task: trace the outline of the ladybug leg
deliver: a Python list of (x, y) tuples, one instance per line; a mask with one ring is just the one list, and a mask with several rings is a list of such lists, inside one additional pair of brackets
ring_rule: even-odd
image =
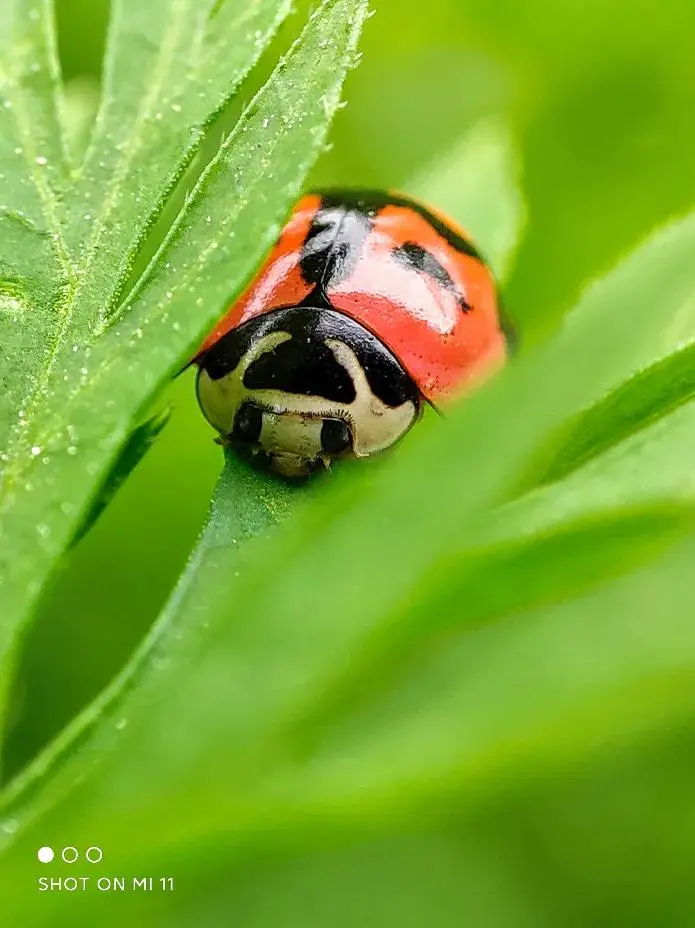
[(319, 455), (316, 460), (321, 463), (326, 471), (332, 474), (332, 469), (331, 465), (332, 463), (331, 458), (323, 455)]

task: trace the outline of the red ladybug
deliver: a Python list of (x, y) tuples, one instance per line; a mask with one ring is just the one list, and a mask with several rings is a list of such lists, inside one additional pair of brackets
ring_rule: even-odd
[(410, 198), (376, 191), (332, 191), (311, 194), (301, 199), (257, 278), (206, 339), (198, 356), (197, 394), (203, 413), (228, 444), (286, 477), (299, 477), (338, 456), (366, 456), (390, 446), (416, 422), (424, 400), (434, 405), (465, 390), (500, 367), (508, 355), (507, 334), (500, 316), (492, 274), (469, 238), (449, 221)]

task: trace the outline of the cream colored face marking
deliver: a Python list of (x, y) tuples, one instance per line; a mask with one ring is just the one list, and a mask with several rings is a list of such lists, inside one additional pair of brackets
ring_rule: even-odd
[(349, 422), (352, 427), (354, 452), (357, 457), (366, 456), (381, 450), (392, 444), (408, 430), (417, 417), (417, 408), (409, 401), (395, 408), (385, 404), (373, 394), (365, 373), (357, 357), (350, 347), (341, 341), (334, 339), (326, 339), (326, 343), (331, 349), (338, 362), (348, 371), (356, 390), (356, 399), (351, 403), (343, 406)]
[(226, 376), (213, 381), (204, 370), (200, 369), (197, 385), (198, 395), (203, 413), (212, 426), (225, 436), (232, 431), (236, 413), (244, 401), (249, 398), (249, 391), (243, 386), (243, 376), (250, 365), (259, 357), (291, 338), (291, 334), (284, 332), (275, 332), (267, 335), (251, 346), (248, 351), (242, 358), (237, 367)]
[(322, 451), (321, 432), (324, 418), (343, 419), (349, 426), (353, 437), (352, 450), (356, 457), (364, 457), (390, 446), (410, 428), (417, 418), (418, 410), (413, 402), (408, 401), (395, 408), (385, 404), (372, 391), (365, 373), (354, 351), (342, 341), (328, 338), (325, 342), (339, 363), (348, 373), (355, 387), (356, 397), (350, 404), (333, 402), (319, 396), (308, 396), (269, 389), (250, 390), (242, 384), (245, 372), (258, 357), (291, 338), (288, 332), (275, 332), (265, 336), (252, 346), (233, 371), (215, 381), (201, 368), (198, 378), (198, 395), (205, 417), (223, 436), (232, 433), (236, 414), (243, 403), (252, 403), (263, 411), (263, 423), (257, 445), (273, 457), (277, 470), (289, 476), (296, 476), (306, 471), (306, 464), (321, 458), (327, 461), (331, 457)]

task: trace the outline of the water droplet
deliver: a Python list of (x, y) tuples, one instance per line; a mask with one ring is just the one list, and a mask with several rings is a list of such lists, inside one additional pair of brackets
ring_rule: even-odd
[(23, 149), (21, 147), (17, 147), (14, 149), (14, 153), (18, 155), (20, 155), (23, 153)]
[(83, 217), (85, 221), (90, 221), (92, 218), (91, 214), (87, 213), (83, 215)]
[(36, 164), (40, 166), (45, 166), (47, 163), (47, 159), (43, 156), (38, 156), (36, 159)]
[(181, 112), (181, 105), (177, 103), (172, 103), (171, 106), (172, 111), (176, 112), (177, 113)]
[(18, 821), (15, 819), (7, 819), (2, 822), (1, 830), (6, 834), (10, 835), (16, 833), (18, 829)]
[(122, 730), (126, 727), (127, 723), (127, 719), (123, 718), (122, 718), (117, 721), (115, 726), (118, 731)]
[(35, 457), (41, 454), (42, 450), (43, 449), (39, 446), (33, 446), (31, 449), (31, 454), (34, 458)]

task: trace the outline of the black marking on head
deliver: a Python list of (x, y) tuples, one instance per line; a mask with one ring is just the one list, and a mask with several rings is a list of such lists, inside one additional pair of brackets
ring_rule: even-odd
[(263, 422), (263, 418), (261, 410), (252, 403), (246, 402), (241, 405), (235, 417), (232, 434), (232, 437), (237, 441), (245, 443), (251, 443), (257, 441), (260, 436)]
[(243, 385), (250, 390), (266, 389), (307, 396), (319, 396), (334, 402), (349, 404), (356, 398), (355, 387), (348, 373), (325, 343), (308, 335), (294, 334), (292, 339), (284, 342), (257, 358), (249, 367), (243, 377)]
[(217, 341), (200, 357), (199, 362), (200, 369), (205, 371), (212, 380), (220, 379), (236, 368), (249, 348), (250, 342), (245, 331), (245, 324), (229, 331)]
[(472, 306), (467, 302), (463, 293), (448, 272), (432, 253), (416, 243), (407, 243), (392, 250), (393, 258), (404, 267), (429, 276), (439, 283), (443, 288), (454, 295), (464, 313), (472, 311)]
[[(263, 337), (274, 332), (286, 332), (291, 338), (260, 357), (249, 368), (244, 378), (245, 385), (251, 389), (279, 389), (311, 395), (326, 396), (326, 392), (347, 396), (347, 384), (341, 378), (348, 379), (354, 400), (354, 384), (327, 344), (327, 338), (342, 341), (354, 352), (375, 396), (388, 406), (397, 407), (409, 400), (419, 409), (419, 391), (396, 357), (370, 332), (350, 317), (331, 309), (301, 305), (296, 307), (280, 308), (251, 319), (225, 334), (201, 359), (201, 367), (212, 380), (220, 379), (233, 371), (247, 352)], [(325, 369), (320, 364), (325, 360), (329, 366)], [(288, 352), (284, 346), (292, 346)]]
[(348, 208), (338, 200), (327, 197), (322, 199), (321, 204), (314, 218), (303, 247), (300, 266), (304, 280), (318, 289), (324, 291), (336, 286), (350, 275), (358, 260), (365, 241), (371, 229), (371, 220), (360, 211)]
[(350, 448), (352, 443), (350, 431), (348, 426), (343, 420), (328, 418), (324, 420), (321, 431), (321, 442), (322, 450), (329, 454), (336, 455), (344, 452)]
[(322, 202), (342, 206), (343, 210), (359, 213), (371, 221), (384, 209), (389, 206), (403, 207), (411, 210), (425, 219), (440, 236), (455, 250), (472, 258), (487, 266), (487, 262), (472, 242), (464, 237), (421, 203), (408, 197), (379, 190), (349, 190), (337, 189), (318, 193), (323, 198)]

